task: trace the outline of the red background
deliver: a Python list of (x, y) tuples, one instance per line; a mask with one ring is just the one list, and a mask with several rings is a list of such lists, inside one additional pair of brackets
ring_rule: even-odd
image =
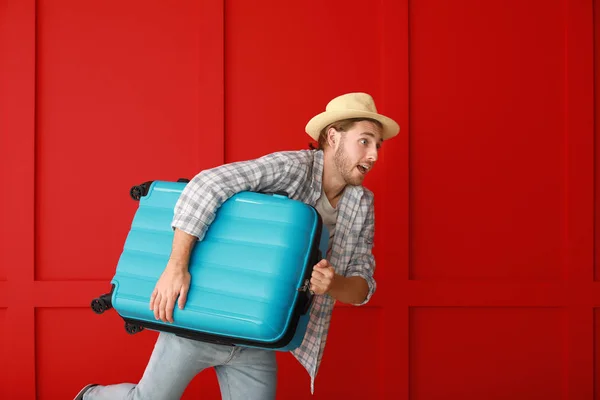
[[(308, 376), (290, 354), (279, 354), (278, 399), (374, 398), (385, 399), (598, 399), (600, 302), (596, 202), (597, 83), (600, 4), (584, 0), (483, 2), (479, 0), (281, 1), (149, 1), (0, 0), (0, 343), (0, 399), (69, 399), (86, 383), (136, 382), (143, 372), (156, 336), (152, 331), (129, 337), (115, 312), (97, 316), (88, 308), (91, 299), (107, 290), (136, 206), (127, 195), (131, 185), (148, 180), (190, 177), (199, 170), (280, 150), (307, 148), (306, 122), (333, 97), (352, 90), (372, 93), (380, 111), (399, 121), (402, 135), (383, 146), (378, 164), (365, 184), (376, 193), (376, 246), (378, 291), (366, 307), (337, 306), (314, 398), (310, 396)], [(207, 371), (195, 378), (183, 398), (220, 399), (215, 373)]]

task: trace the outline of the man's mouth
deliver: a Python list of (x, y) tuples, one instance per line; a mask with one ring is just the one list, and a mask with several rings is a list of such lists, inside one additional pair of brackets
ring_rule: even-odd
[(370, 165), (365, 163), (366, 164), (359, 164), (357, 167), (360, 173), (364, 175), (365, 174), (369, 171), (370, 167)]

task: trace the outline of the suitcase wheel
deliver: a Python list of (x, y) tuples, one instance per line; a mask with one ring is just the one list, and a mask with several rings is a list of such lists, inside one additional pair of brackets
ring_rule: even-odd
[(143, 189), (139, 186), (133, 186), (130, 190), (130, 194), (133, 200), (139, 201), (143, 194)]
[(136, 185), (130, 188), (130, 195), (131, 196), (133, 200), (139, 201), (140, 200), (142, 196), (146, 196), (152, 183), (152, 181), (149, 181), (145, 182), (140, 185)]
[(91, 307), (94, 312), (98, 314), (102, 314), (103, 313), (112, 307), (110, 300), (110, 295), (104, 295), (97, 298), (95, 298), (91, 303)]
[(134, 324), (129, 322), (125, 322), (125, 329), (127, 333), (132, 334), (132, 335), (140, 332), (144, 330), (144, 329), (142, 326)]

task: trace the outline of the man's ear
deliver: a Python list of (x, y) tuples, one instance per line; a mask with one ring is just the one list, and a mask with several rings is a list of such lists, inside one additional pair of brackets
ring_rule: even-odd
[(339, 136), (337, 131), (332, 127), (330, 127), (327, 132), (327, 141), (330, 147), (335, 148), (335, 144)]

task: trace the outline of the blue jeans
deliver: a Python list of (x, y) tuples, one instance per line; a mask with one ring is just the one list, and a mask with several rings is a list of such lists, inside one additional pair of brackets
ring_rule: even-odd
[(192, 379), (205, 368), (214, 367), (217, 375), (223, 400), (252, 399), (262, 400), (275, 399), (277, 378), (277, 367), (275, 351), (213, 344), (182, 338), (170, 333), (160, 333), (148, 364), (142, 378), (138, 384), (125, 383), (106, 386), (97, 386), (85, 393), (84, 400), (117, 400), (121, 399), (140, 400), (162, 400), (179, 399)]

